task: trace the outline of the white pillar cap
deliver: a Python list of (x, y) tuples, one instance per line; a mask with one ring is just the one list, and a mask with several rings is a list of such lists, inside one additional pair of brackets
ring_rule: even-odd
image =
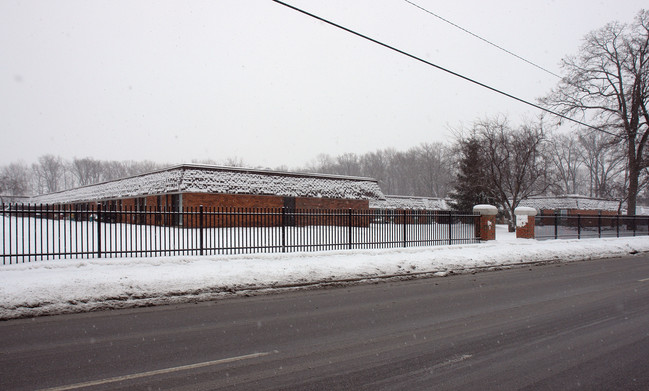
[(498, 211), (497, 207), (493, 206), (494, 205), (482, 204), (478, 204), (480, 205), (475, 205), (473, 208), (473, 213), (484, 215), (493, 216), (497, 215)]
[(536, 216), (538, 212), (535, 208), (527, 207), (516, 207), (514, 211), (515, 215), (517, 215)]

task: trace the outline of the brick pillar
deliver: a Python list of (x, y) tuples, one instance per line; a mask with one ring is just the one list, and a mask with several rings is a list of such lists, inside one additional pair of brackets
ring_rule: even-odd
[(516, 238), (535, 239), (535, 220), (534, 216), (538, 215), (536, 209), (527, 207), (517, 207), (514, 212), (516, 217)]
[(480, 237), (482, 241), (495, 240), (496, 236), (496, 216), (498, 212), (497, 208), (492, 205), (481, 204), (473, 207), (473, 214), (480, 214), (479, 222), (476, 227), (479, 233)]

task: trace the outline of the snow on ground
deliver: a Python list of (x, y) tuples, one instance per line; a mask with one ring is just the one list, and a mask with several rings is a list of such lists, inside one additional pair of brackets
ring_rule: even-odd
[(284, 287), (349, 279), (372, 278), (393, 275), (424, 273), (439, 276), (474, 268), (485, 268), (530, 262), (557, 261), (567, 262), (620, 256), (649, 251), (649, 237), (541, 241), (517, 239), (502, 226), (498, 226), (497, 241), (478, 244), (374, 250), (360, 250), (280, 254), (193, 256), (142, 258), (55, 260), (0, 266), (0, 319), (151, 305), (213, 299), (236, 292), (275, 289)]

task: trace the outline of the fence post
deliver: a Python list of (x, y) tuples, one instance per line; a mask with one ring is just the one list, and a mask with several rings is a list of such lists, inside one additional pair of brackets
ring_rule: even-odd
[(521, 206), (515, 208), (514, 212), (516, 221), (516, 238), (529, 239), (535, 239), (535, 234), (536, 220), (537, 210), (533, 208), (529, 207), (519, 207)]
[(199, 243), (200, 249), (199, 253), (200, 255), (204, 255), (204, 241), (203, 237), (204, 231), (204, 216), (203, 205), (199, 205)]
[(407, 247), (408, 245), (408, 241), (407, 243), (408, 238), (406, 232), (406, 211), (405, 209), (401, 211), (401, 217), (403, 220), (403, 247)]
[(619, 238), (620, 224), (620, 216), (618, 213), (616, 220), (617, 221), (616, 228), (616, 237)]
[(100, 258), (102, 257), (102, 253), (101, 248), (102, 244), (101, 239), (101, 228), (102, 214), (102, 210), (101, 203), (97, 203), (97, 257)]
[(578, 239), (581, 239), (581, 215), (579, 214), (577, 214), (577, 222), (578, 228), (577, 226), (578, 234)]
[(602, 219), (601, 212), (602, 211), (599, 211), (598, 216), (598, 237), (601, 238)]
[[(4, 202), (1, 203), (2, 207), (2, 231), (1, 233), (3, 238), (2, 243), (3, 265), (6, 264), (6, 254), (7, 256), (4, 237), (5, 239), (5, 223), (4, 225), (5, 217), (5, 206)], [(9, 257), (10, 261), (11, 263), (11, 257), (10, 259)], [(10, 227), (10, 223), (9, 221), (9, 225)]]
[(353, 213), (351, 208), (349, 208), (348, 211), (348, 249), (352, 249), (353, 234), (352, 213)]
[(282, 253), (286, 252), (286, 207), (282, 207), (281, 218), (281, 237)]
[(554, 228), (554, 238), (555, 240), (558, 239), (558, 216), (559, 216), (557, 212), (555, 210)]
[(496, 240), (496, 217), (498, 210), (495, 206), (486, 204), (481, 204), (473, 206), (472, 210), (474, 214), (480, 214), (479, 224), (479, 236), (481, 241)]

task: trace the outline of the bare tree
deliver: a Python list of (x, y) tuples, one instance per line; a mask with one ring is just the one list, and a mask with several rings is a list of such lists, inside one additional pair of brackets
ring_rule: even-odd
[(65, 180), (65, 165), (63, 161), (60, 157), (52, 155), (45, 155), (38, 158), (38, 162), (32, 165), (32, 169), (34, 173), (35, 188), (38, 194), (55, 192), (64, 188)]
[(414, 149), (416, 161), (416, 169), (417, 195), (438, 197), (442, 198), (447, 196), (453, 179), (452, 168), (452, 160), (449, 147), (439, 142), (434, 143), (423, 143)]
[(0, 194), (16, 196), (22, 196), (31, 194), (30, 178), (31, 174), (29, 169), (24, 163), (12, 163), (0, 169)]
[(400, 152), (393, 148), (389, 148), (378, 151), (382, 158), (381, 158), (385, 165), (384, 170), (385, 175), (382, 181), (380, 181), (381, 188), (385, 194), (393, 195), (396, 194), (404, 194), (400, 192), (401, 182), (398, 177), (399, 173), (397, 168), (395, 166), (397, 158)]
[(91, 158), (85, 158), (79, 159), (75, 158), (72, 162), (71, 167), (71, 171), (76, 178), (79, 186), (84, 186), (100, 182), (102, 178), (103, 171), (101, 162)]
[(246, 165), (245, 161), (241, 158), (239, 157), (233, 156), (227, 158), (223, 160), (221, 164), (225, 166), (234, 167), (243, 167)]
[(625, 174), (625, 157), (623, 152), (616, 148), (616, 141), (610, 136), (603, 133), (596, 133), (587, 131), (579, 135), (579, 150), (580, 158), (587, 170), (588, 174), (588, 190), (590, 196), (604, 198), (625, 198), (624, 192), (615, 194), (614, 190), (620, 187), (615, 185), (621, 181), (624, 182)]
[(635, 214), (636, 198), (639, 191), (639, 181), (642, 170), (649, 167), (649, 161), (645, 150), (649, 137), (649, 113), (647, 105), (649, 98), (649, 11), (642, 10), (637, 16), (633, 24), (611, 23), (587, 35), (578, 56), (565, 59), (562, 65), (566, 75), (559, 84), (544, 101), (564, 114), (579, 115), (591, 121), (601, 129), (614, 133), (618, 140), (620, 148), (624, 148), (627, 162), (628, 190), (628, 204), (627, 213), (631, 215)]
[(365, 154), (359, 157), (359, 161), (361, 165), (363, 175), (376, 179), (382, 188), (387, 186), (386, 182), (388, 173), (388, 167), (389, 163), (384, 152), (380, 150)]
[(581, 158), (579, 138), (572, 134), (556, 134), (548, 138), (545, 149), (548, 159), (555, 175), (556, 180), (552, 187), (554, 192), (560, 194), (580, 194), (583, 188), (583, 182), (582, 167), (585, 163)]
[(129, 175), (126, 167), (125, 166), (124, 162), (114, 161), (102, 161), (102, 181), (108, 181), (123, 178)]
[(452, 158), (448, 148), (442, 143), (425, 143), (405, 151), (397, 151), (392, 148), (385, 149), (360, 155), (352, 153), (347, 153), (334, 157), (322, 153), (306, 167), (305, 171), (344, 175), (363, 176), (377, 179), (384, 193), (404, 195), (445, 197), (448, 193), (452, 177)]
[(312, 172), (316, 172), (330, 174), (334, 174), (336, 170), (336, 164), (333, 158), (326, 154), (319, 154), (306, 166), (305, 171)]
[(347, 153), (340, 155), (336, 158), (337, 172), (338, 174), (352, 176), (361, 176), (361, 165), (359, 159), (357, 155), (353, 153)]
[(525, 124), (517, 128), (511, 128), (505, 117), (482, 120), (474, 124), (474, 131), (476, 136), (481, 144), (481, 152), (486, 162), (485, 170), (486, 182), (489, 186), (490, 196), (503, 210), (509, 222), (509, 228), (512, 233), (515, 229), (514, 209), (519, 205), (520, 201), (531, 196), (542, 194), (549, 188), (550, 184), (547, 167), (548, 163), (543, 156), (542, 149), (545, 139), (542, 124)]

